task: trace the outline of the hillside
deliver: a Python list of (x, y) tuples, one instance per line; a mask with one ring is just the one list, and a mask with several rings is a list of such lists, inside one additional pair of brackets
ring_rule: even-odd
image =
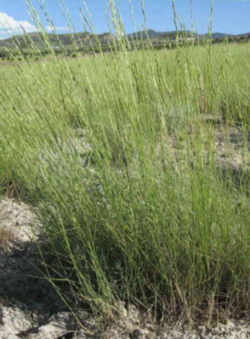
[[(60, 50), (65, 47), (72, 49), (73, 47), (84, 50), (96, 45), (97, 38), (103, 46), (108, 46), (108, 43), (116, 39), (115, 35), (108, 33), (104, 33), (95, 35), (89, 32), (85, 32), (61, 34), (57, 34), (49, 33), (45, 40), (43, 34), (39, 32), (36, 33), (28, 33), (24, 35), (19, 35), (6, 39), (0, 41), (0, 51), (6, 48), (11, 49), (17, 47), (17, 46), (23, 50), (33, 48), (45, 49), (48, 47), (48, 43), (52, 48)], [(125, 36), (131, 41), (142, 41), (149, 38), (156, 46), (167, 41), (175, 41), (177, 36), (182, 37), (193, 38), (196, 40), (200, 40), (208, 38), (212, 38), (216, 42), (223, 41), (226, 37), (231, 41), (250, 40), (250, 33), (246, 33), (237, 35), (233, 35), (216, 32), (211, 35), (205, 34), (199, 34), (189, 31), (179, 31), (178, 33), (175, 31), (161, 32), (150, 29), (149, 30), (134, 32)], [(46, 41), (46, 40), (48, 36), (48, 41)]]
[[(50, 44), (54, 47), (59, 46), (57, 47), (72, 45), (73, 41), (74, 42), (80, 45), (83, 44), (89, 45), (90, 41), (96, 39), (95, 35), (88, 32), (83, 32), (79, 33), (70, 34), (72, 33), (62, 34), (48, 34)], [(44, 38), (42, 33), (27, 33), (29, 34), (14, 36), (4, 40), (0, 40), (0, 47), (5, 47), (10, 48), (18, 45), (23, 48), (29, 48), (34, 44), (39, 47), (45, 46)], [(110, 40), (114, 37), (109, 33), (103, 33), (103, 34), (96, 35), (101, 42), (105, 42)]]

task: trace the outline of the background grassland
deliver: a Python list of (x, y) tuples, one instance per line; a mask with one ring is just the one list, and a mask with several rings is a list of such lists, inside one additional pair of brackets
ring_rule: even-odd
[[(214, 312), (226, 308), (234, 313), (250, 311), (250, 275), (249, 161), (250, 85), (249, 44), (211, 46), (208, 42), (207, 46), (180, 48), (170, 51), (137, 51), (72, 59), (54, 58), (35, 63), (27, 61), (11, 66), (0, 66), (0, 184), (1, 194), (8, 192), (39, 207), (39, 216), (43, 224), (47, 242), (40, 250), (46, 264), (43, 268), (51, 282), (70, 304), (86, 303), (95, 311), (105, 312), (117, 299), (154, 308), (167, 315), (184, 313), (189, 320), (198, 315), (211, 317)], [(232, 142), (232, 131), (240, 141)]]

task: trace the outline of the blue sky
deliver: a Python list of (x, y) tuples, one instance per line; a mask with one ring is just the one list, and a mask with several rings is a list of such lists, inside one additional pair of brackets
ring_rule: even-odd
[[(67, 21), (65, 18), (65, 10), (62, 5), (63, 1), (70, 14), (71, 20), (74, 24), (76, 31), (82, 31), (83, 27), (79, 9), (82, 8), (84, 14), (86, 14), (83, 4), (83, 0), (1, 0), (0, 5), (0, 40), (14, 34), (20, 33), (20, 26), (29, 32), (37, 30), (28, 12), (27, 3), (32, 2), (35, 8), (39, 11), (39, 2), (45, 2), (47, 10), (51, 17), (59, 33), (68, 32)], [(140, 4), (144, 1), (146, 12), (146, 27), (160, 31), (165, 31), (174, 30), (173, 19), (173, 15), (171, 7), (171, 0), (115, 0), (118, 5), (125, 27), (127, 33), (142, 29), (143, 25), (143, 18)], [(213, 32), (231, 33), (236, 34), (250, 32), (250, 0), (213, 0), (214, 5)], [(208, 28), (210, 4), (212, 0), (175, 0), (176, 9), (180, 19), (187, 29), (194, 27), (197, 32), (202, 33), (207, 32)], [(96, 33), (101, 33), (109, 30), (108, 7), (108, 0), (87, 0), (89, 10), (92, 16), (92, 22)], [(49, 25), (43, 17), (42, 24), (49, 29)], [(133, 8), (133, 18), (131, 14), (129, 3), (131, 3)], [(191, 2), (192, 4), (193, 19), (191, 22)], [(136, 25), (132, 24), (134, 19)]]

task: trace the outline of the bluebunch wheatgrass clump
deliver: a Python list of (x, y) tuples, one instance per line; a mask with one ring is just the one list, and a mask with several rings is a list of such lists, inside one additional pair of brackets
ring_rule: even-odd
[[(164, 310), (179, 315), (182, 311), (189, 320), (205, 314), (209, 319), (219, 310), (229, 306), (232, 312), (249, 311), (249, 248), (250, 244), (249, 213), (249, 78), (245, 75), (249, 65), (249, 44), (235, 45), (226, 43), (180, 46), (173, 50), (156, 50), (148, 48), (129, 51), (129, 42), (125, 39), (120, 15), (114, 1), (110, 1), (114, 26), (118, 31), (118, 38), (111, 41), (113, 53), (104, 53), (96, 35), (91, 49), (99, 48), (101, 53), (80, 58), (69, 58), (58, 56), (50, 45), (49, 35), (43, 32), (42, 37), (52, 52), (52, 56), (35, 62), (25, 59), (22, 54), (20, 63), (0, 68), (0, 171), (1, 193), (6, 193), (8, 184), (15, 184), (15, 191), (21, 199), (30, 201), (39, 208), (39, 215), (48, 239), (46, 246), (39, 248), (46, 265), (47, 277), (70, 308), (74, 302), (83, 302), (97, 312), (104, 312), (119, 300), (154, 307), (158, 315)], [(90, 26), (89, 19), (82, 17), (85, 24)]]

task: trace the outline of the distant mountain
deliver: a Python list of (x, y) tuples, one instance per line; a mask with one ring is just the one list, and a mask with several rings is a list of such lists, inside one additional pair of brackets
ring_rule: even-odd
[[(140, 31), (133, 33), (127, 35), (127, 37), (131, 39), (136, 38), (140, 38), (145, 39), (149, 37), (151, 39), (167, 39), (165, 38), (175, 39), (177, 35), (177, 31), (171, 31), (163, 32), (155, 31), (151, 29), (144, 31)], [(225, 33), (217, 32), (212, 33), (211, 35), (207, 33), (203, 34), (199, 34), (191, 31), (185, 30), (187, 31), (178, 31), (178, 35), (180, 36), (202, 38), (206, 38), (210, 37), (214, 39), (223, 39), (227, 37), (236, 37), (234, 38), (241, 37), (246, 37), (250, 36), (250, 33), (239, 34), (237, 35), (229, 34)]]
[[(175, 31), (160, 32), (150, 29), (148, 30), (135, 32), (135, 33), (128, 34), (127, 37), (130, 39), (138, 38), (147, 39), (148, 37), (151, 39), (163, 39), (170, 38), (175, 39), (177, 35), (177, 32)], [(190, 31), (178, 31), (178, 35), (193, 36), (197, 36), (197, 34)]]
[(208, 38), (210, 37), (214, 39), (224, 39), (224, 38), (233, 36), (232, 34), (228, 34), (224, 33), (215, 32), (210, 34), (209, 33), (203, 34), (200, 35), (200, 37)]
[(250, 37), (250, 32), (246, 33), (237, 35), (239, 37)]
[(212, 33), (212, 38), (216, 39), (220, 38), (224, 38), (229, 36), (233, 36), (230, 34), (228, 34), (216, 32), (214, 33)]
[[(96, 36), (102, 44), (111, 40), (115, 38), (112, 34), (108, 33), (103, 33), (95, 36), (95, 35), (88, 32), (81, 32), (77, 33), (57, 34), (49, 33), (47, 36), (49, 43), (52, 47), (70, 46), (74, 43), (79, 46), (84, 45), (88, 46), (89, 45), (96, 40)], [(38, 32), (39, 33), (29, 33), (22, 35), (14, 36), (8, 39), (0, 40), (0, 47), (5, 47), (10, 48), (18, 45), (22, 48), (29, 48), (34, 44), (38, 47), (46, 47), (46, 42), (44, 41), (43, 34)]]
[[(175, 31), (160, 32), (151, 29), (144, 31), (140, 31), (130, 34), (126, 35), (131, 39), (136, 38), (140, 38), (145, 39), (149, 37), (151, 39), (160, 39), (158, 40), (165, 39), (175, 39), (177, 36), (177, 32)], [(235, 38), (240, 37), (246, 37), (250, 36), (250, 33), (239, 34), (237, 35), (218, 32), (215, 32), (211, 34), (211, 35), (207, 33), (203, 34), (199, 34), (191, 31), (178, 31), (178, 36), (192, 37), (196, 38), (200, 37), (201, 38), (206, 38), (210, 37), (214, 39), (223, 39), (227, 37)]]
[[(98, 39), (103, 45), (107, 44), (111, 41), (116, 39), (115, 35), (108, 32), (96, 35), (88, 32), (80, 32), (78, 33), (57, 34), (49, 33), (48, 36), (49, 43), (53, 48), (70, 47), (73, 45), (80, 47), (88, 47)], [(30, 48), (34, 45), (39, 48), (45, 48), (46, 46), (42, 33), (29, 33), (22, 35), (14, 36), (8, 39), (0, 40), (0, 48), (6, 47), (7, 48), (11, 48), (18, 45), (21, 48)], [(150, 29), (148, 30), (135, 32), (127, 35), (126, 37), (130, 40), (144, 40), (149, 38), (153, 41), (170, 40), (175, 40), (177, 36), (177, 32), (175, 31), (171, 31), (161, 32)], [(247, 33), (235, 35), (217, 32), (210, 34), (199, 34), (189, 31), (179, 31), (178, 36), (183, 36), (189, 38), (205, 38), (210, 37), (216, 40), (222, 40), (227, 37), (233, 40), (245, 39), (250, 39), (250, 33)]]

